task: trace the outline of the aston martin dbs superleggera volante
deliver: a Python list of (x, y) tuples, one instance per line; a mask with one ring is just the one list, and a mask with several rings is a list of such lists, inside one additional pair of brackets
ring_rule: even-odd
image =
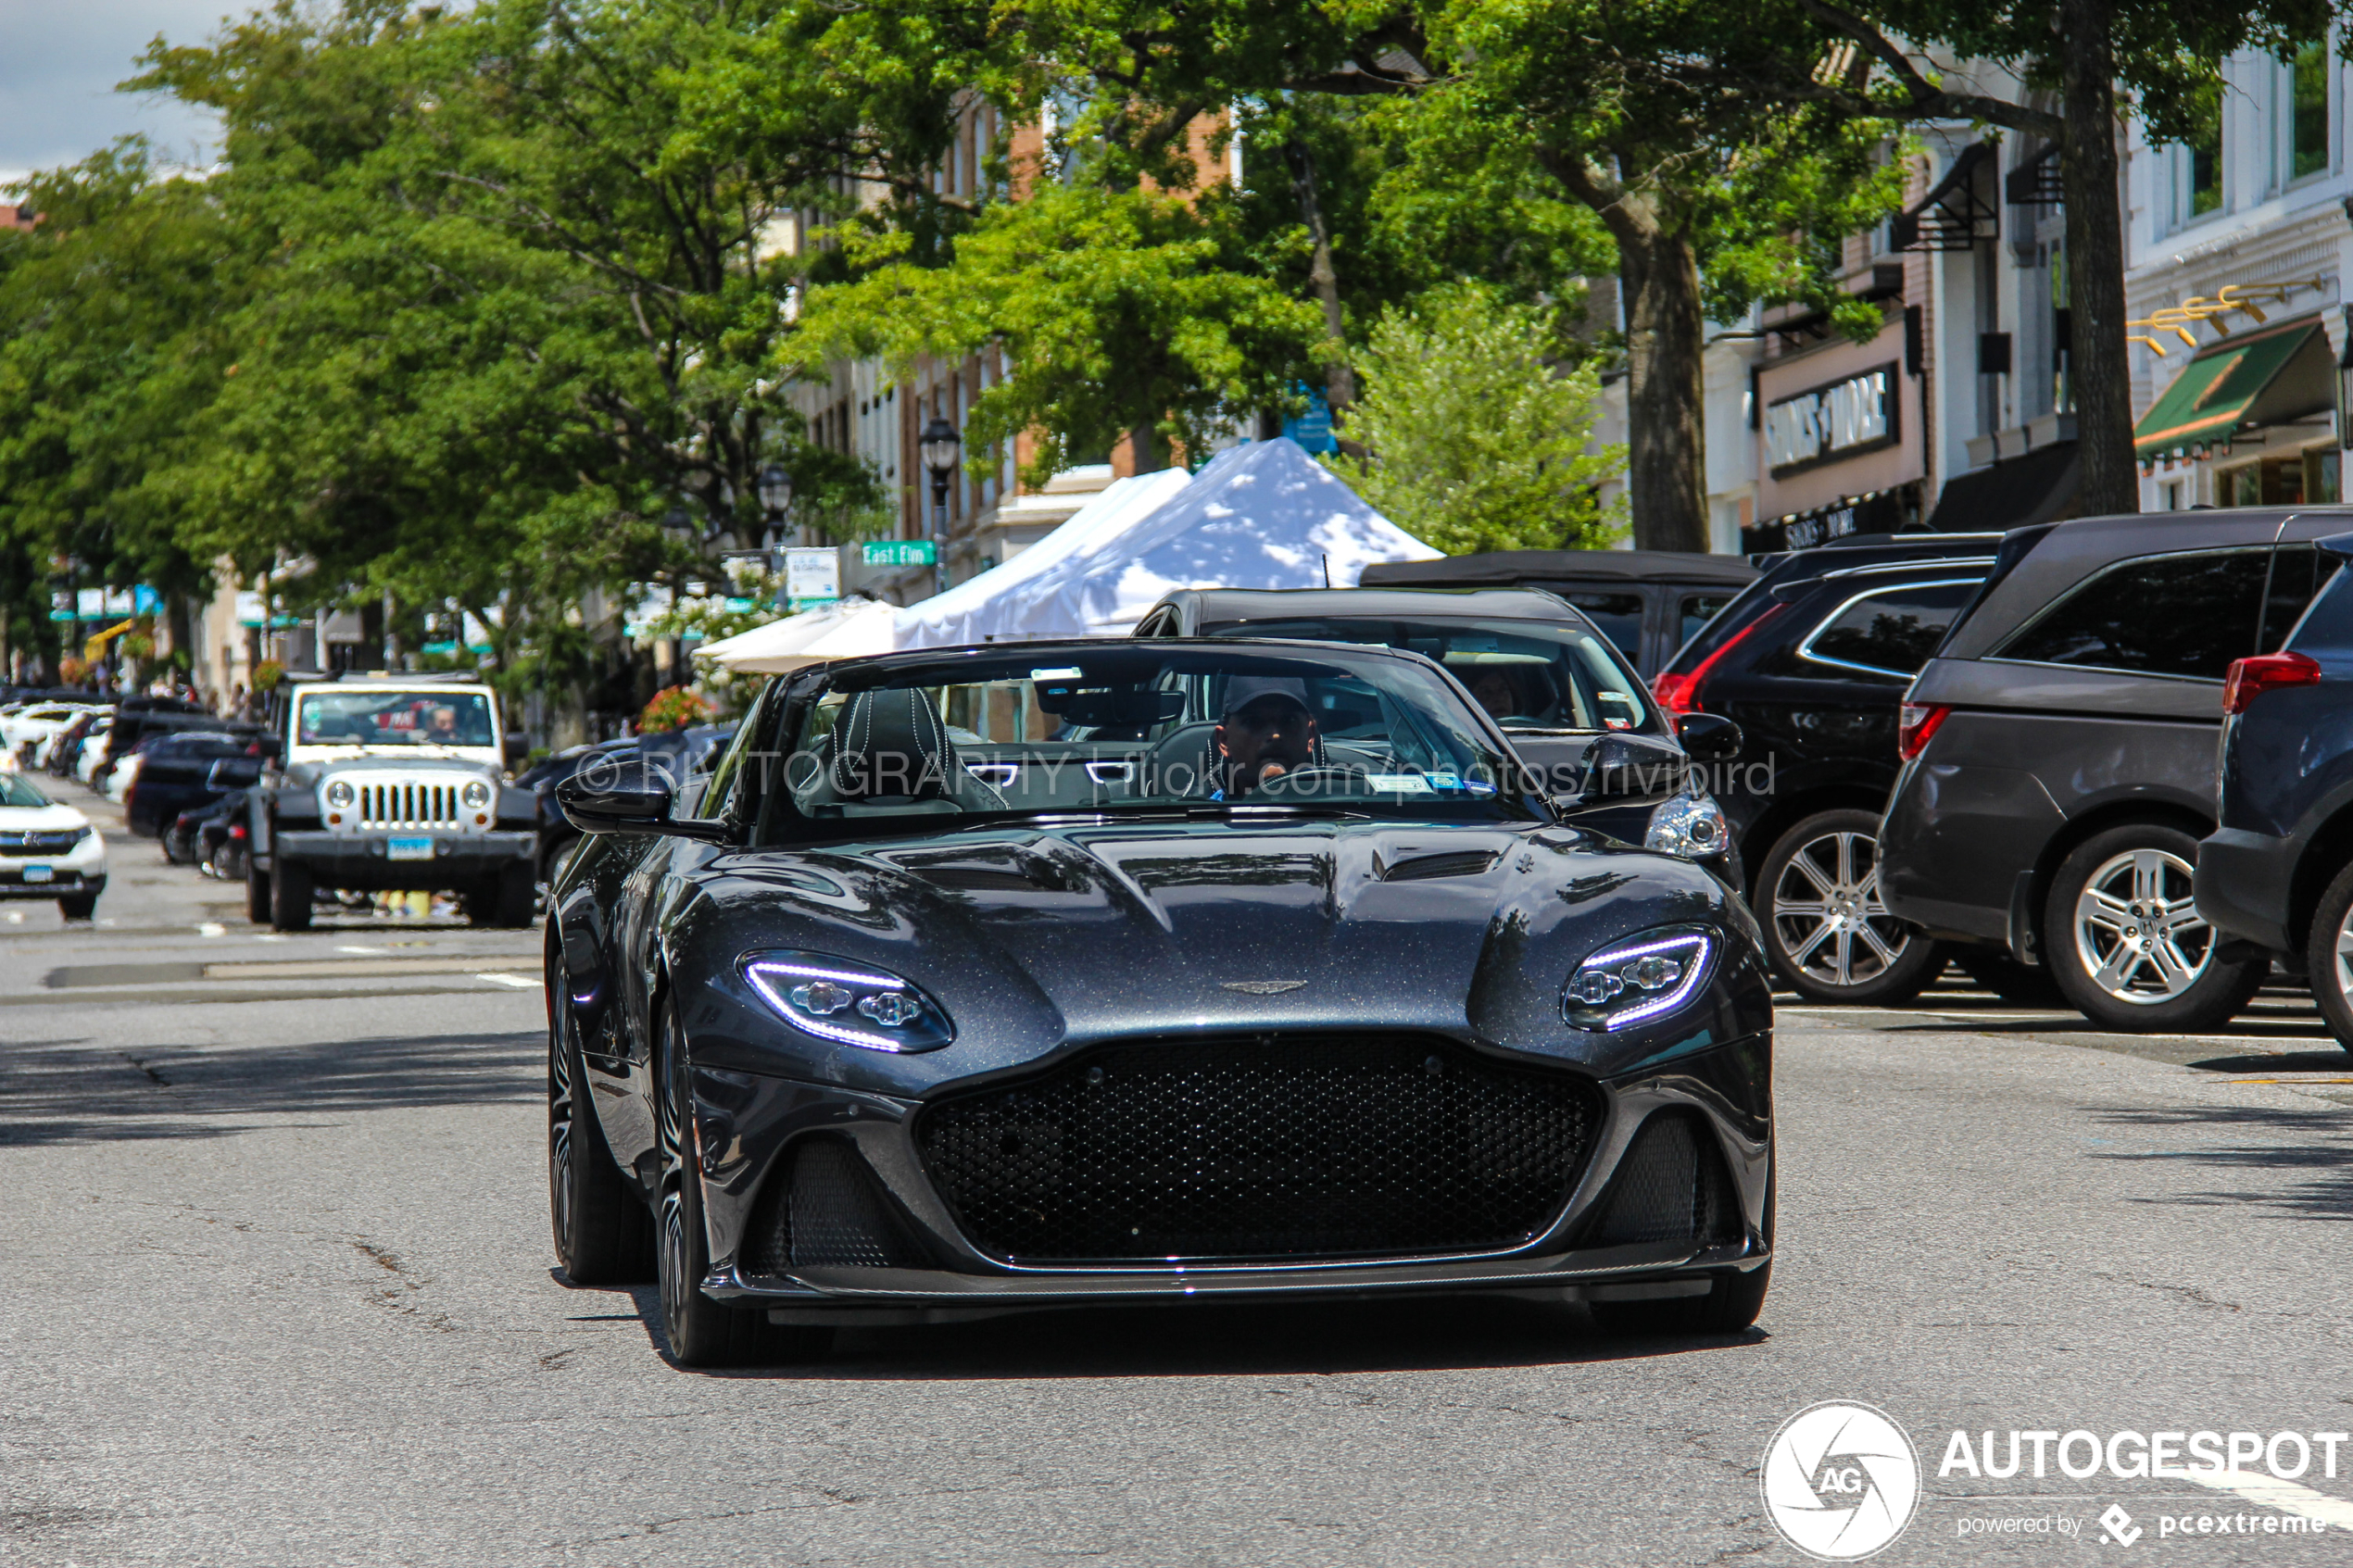
[[(1504, 737), (1442, 669), (1414, 654), (1330, 644), (1175, 640), (1000, 645), (818, 666), (774, 681), (712, 771), (682, 783), (635, 768), (582, 770), (558, 794), (587, 840), (551, 892), (548, 948), (550, 1160), (556, 1249), (578, 1284), (657, 1277), (670, 1349), (682, 1365), (813, 1356), (837, 1324), (920, 1322), (1051, 1305), (1501, 1290), (1587, 1303), (1604, 1322), (1730, 1332), (1755, 1321), (1768, 1280), (1773, 1225), (1769, 994), (1753, 920), (1704, 870), (1570, 826), (1523, 775)], [(1597, 757), (1587, 793), (1633, 788)]]

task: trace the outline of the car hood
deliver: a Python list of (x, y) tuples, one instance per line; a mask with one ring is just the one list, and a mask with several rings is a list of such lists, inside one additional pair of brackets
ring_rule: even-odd
[(88, 825), (88, 819), (80, 809), (67, 805), (54, 803), (44, 807), (0, 807), (0, 833), (48, 832), (68, 831)]
[(1748, 919), (1705, 871), (1570, 828), (1319, 821), (1262, 825), (1101, 823), (801, 852), (729, 852), (710, 858), (670, 926), (673, 963), (702, 968), (718, 989), (738, 989), (711, 967), (768, 947), (812, 951), (891, 970), (930, 991), (957, 1021), (959, 1045), (902, 1065), (964, 1073), (1028, 1060), (1065, 1044), (1116, 1037), (1264, 1029), (1424, 1028), (1567, 1053), (1579, 1047), (1558, 1017), (1560, 987), (1579, 959), (1623, 934), (1695, 920), (1743, 930)]

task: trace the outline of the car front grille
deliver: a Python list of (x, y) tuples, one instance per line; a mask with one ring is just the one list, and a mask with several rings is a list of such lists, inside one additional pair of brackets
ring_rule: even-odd
[(1573, 1074), (1505, 1065), (1430, 1035), (1300, 1035), (1120, 1044), (1089, 1050), (1034, 1079), (946, 1098), (919, 1114), (913, 1135), (925, 1169), (970, 1242), (984, 1254), (1026, 1265), (1188, 1261), (1289, 1261), (1494, 1252), (1526, 1244), (1547, 1229), (1567, 1200), (1602, 1118), (1599, 1090)]
[(358, 824), (362, 828), (457, 827), (461, 820), (457, 785), (440, 784), (392, 783), (362, 784), (358, 788)]
[(83, 835), (80, 829), (0, 834), (0, 855), (13, 856), (65, 854), (70, 852)]

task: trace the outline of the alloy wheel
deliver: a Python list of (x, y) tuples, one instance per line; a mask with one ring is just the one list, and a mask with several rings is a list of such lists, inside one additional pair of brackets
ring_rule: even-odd
[(575, 1233), (573, 1167), (576, 1087), (572, 1070), (571, 1054), (560, 1003), (549, 1033), (548, 1098), (548, 1155), (553, 1222), (560, 1251)]
[(2334, 941), (2334, 974), (2339, 996), (2344, 998), (2349, 1008), (2353, 1008), (2353, 907), (2349, 907), (2345, 919), (2340, 922)]
[[(2213, 956), (2217, 934), (2194, 909), (2192, 865), (2163, 848), (2139, 847), (2111, 857), (2094, 871), (2078, 897), (2074, 923), (2077, 956), (2095, 985), (2117, 1000), (2138, 1005), (2163, 1003), (2183, 995), (2204, 974)], [(2348, 935), (2340, 932), (2338, 952), (2340, 979), (2347, 974)]]
[(673, 1079), (675, 1057), (673, 1041), (663, 1052), (657, 1124), (660, 1185), (657, 1215), (660, 1267), (658, 1273), (668, 1334), (675, 1353), (700, 1283), (688, 1227), (686, 1183), (693, 1177), (685, 1159), (686, 1131), (681, 1119), (679, 1086)]
[(1838, 830), (1806, 841), (1790, 859), (1770, 892), (1770, 911), (1777, 936), (1792, 965), (1822, 984), (1840, 986), (1858, 985), (1878, 978), (1898, 961), (1913, 936), (1908, 928), (1888, 911), (1880, 893), (1876, 841), (1866, 834)]

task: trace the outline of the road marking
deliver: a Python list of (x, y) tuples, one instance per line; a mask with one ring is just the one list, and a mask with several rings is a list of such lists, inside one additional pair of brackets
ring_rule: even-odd
[(340, 945), (334, 949), (341, 953), (363, 956), (385, 956), (390, 950), (386, 948), (350, 945)]
[(225, 935), (226, 926), (219, 922), (200, 922), (195, 928), (197, 935), (202, 937), (214, 938)]
[(475, 975), (476, 979), (518, 988), (540, 989), (542, 981), (509, 973), (494, 972), (482, 972)]
[(6, 920), (9, 924), (22, 924), (24, 917), (21, 911), (11, 910), (6, 912)]
[(2232, 1492), (2251, 1502), (2271, 1507), (2347, 1530), (2353, 1530), (2353, 1503), (2333, 1498), (2306, 1486), (2260, 1473), (2228, 1471), (2216, 1473), (2189, 1468), (2182, 1472), (2190, 1479), (2214, 1489)]

